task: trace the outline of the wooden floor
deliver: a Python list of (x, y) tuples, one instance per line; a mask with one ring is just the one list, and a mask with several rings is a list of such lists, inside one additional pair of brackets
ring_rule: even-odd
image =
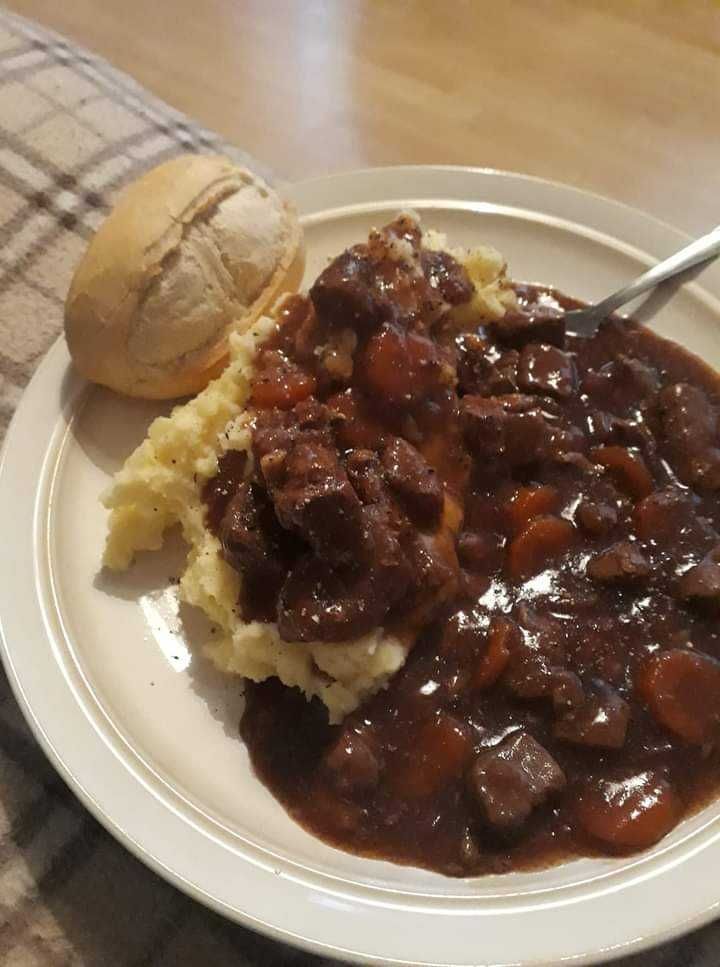
[(164, 99), (264, 160), (279, 174), (293, 180), (357, 166), (441, 162), (506, 168), (567, 182), (619, 198), (696, 233), (720, 222), (720, 2), (713, 0), (365, 0), (5, 0), (12, 9), (60, 31), (100, 53)]

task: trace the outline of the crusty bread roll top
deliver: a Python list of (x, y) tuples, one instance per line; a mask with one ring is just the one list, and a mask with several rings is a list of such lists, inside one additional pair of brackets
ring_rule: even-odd
[(126, 394), (146, 398), (169, 398), (197, 392), (221, 371), (227, 360), (227, 337), (232, 328), (246, 329), (282, 292), (298, 288), (304, 265), (300, 227), (294, 210), (257, 176), (219, 156), (185, 155), (158, 166), (128, 187), (94, 237), (75, 273), (66, 302), (65, 331), (73, 360), (83, 376)]

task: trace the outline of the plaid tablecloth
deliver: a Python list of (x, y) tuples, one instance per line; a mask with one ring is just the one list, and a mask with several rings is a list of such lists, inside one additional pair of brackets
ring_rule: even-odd
[[(0, 439), (34, 367), (61, 330), (63, 301), (74, 265), (119, 188), (145, 168), (184, 151), (221, 151), (267, 174), (256, 162), (145, 92), (137, 84), (96, 57), (33, 24), (0, 10)], [(4, 967), (58, 967), (62, 965), (109, 967), (318, 964), (323, 961), (274, 943), (221, 919), (176, 891), (134, 859), (85, 811), (50, 767), (32, 737), (0, 671), (0, 964)], [(710, 927), (668, 947), (623, 961), (624, 967), (716, 967), (720, 962), (720, 927)], [(478, 931), (478, 964), (482, 963), (482, 934)]]

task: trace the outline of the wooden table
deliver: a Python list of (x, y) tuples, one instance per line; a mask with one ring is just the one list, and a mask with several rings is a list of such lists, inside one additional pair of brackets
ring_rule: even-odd
[(293, 180), (359, 166), (413, 163), (454, 163), (511, 169), (578, 185), (639, 206), (695, 234), (720, 222), (720, 3), (716, 0), (419, 0), (123, 0), (5, 0), (12, 9), (60, 31), (108, 58), (164, 99), (264, 160), (280, 174)]

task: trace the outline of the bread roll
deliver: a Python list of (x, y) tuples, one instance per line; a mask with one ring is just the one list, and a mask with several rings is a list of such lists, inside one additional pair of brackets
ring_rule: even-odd
[(75, 365), (86, 378), (128, 395), (151, 399), (169, 398), (198, 392), (221, 371), (228, 359), (227, 335), (232, 328), (245, 329), (283, 292), (299, 286), (304, 264), (300, 227), (294, 210), (257, 176), (219, 156), (185, 155), (158, 166), (130, 185), (93, 238), (73, 277), (65, 308), (65, 333)]

